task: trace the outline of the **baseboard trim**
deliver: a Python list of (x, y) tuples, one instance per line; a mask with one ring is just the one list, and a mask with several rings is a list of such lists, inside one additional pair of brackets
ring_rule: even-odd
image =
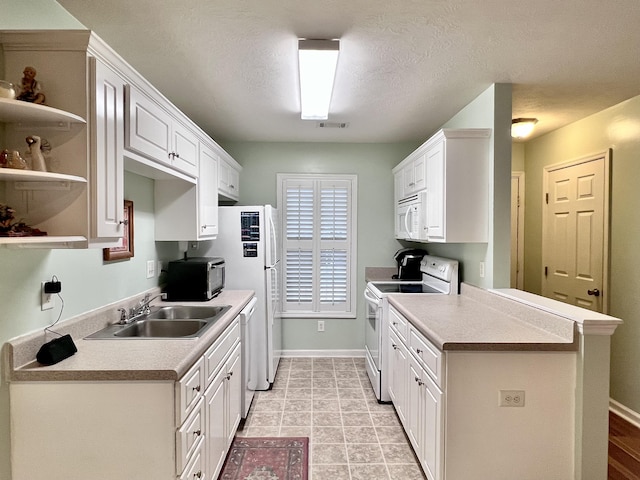
[(609, 410), (633, 425), (636, 427), (640, 428), (640, 414), (627, 407), (620, 403), (610, 398), (609, 405)]
[(282, 358), (301, 357), (333, 357), (337, 358), (342, 357), (365, 357), (365, 349), (352, 350), (282, 350)]

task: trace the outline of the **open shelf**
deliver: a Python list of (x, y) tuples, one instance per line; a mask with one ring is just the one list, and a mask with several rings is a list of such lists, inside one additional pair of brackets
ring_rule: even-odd
[(27, 170), (23, 170), (7, 168), (0, 168), (0, 181), (14, 181), (37, 182), (64, 182), (87, 183), (86, 179), (82, 177), (71, 175), (58, 173)]
[(11, 123), (34, 122), (57, 123), (86, 123), (85, 119), (77, 115), (51, 107), (12, 99), (0, 98), (0, 122)]
[(18, 248), (48, 248), (54, 246), (60, 248), (73, 248), (75, 243), (81, 243), (87, 241), (86, 237), (82, 236), (25, 236), (21, 237), (0, 237), (0, 246), (4, 246)]

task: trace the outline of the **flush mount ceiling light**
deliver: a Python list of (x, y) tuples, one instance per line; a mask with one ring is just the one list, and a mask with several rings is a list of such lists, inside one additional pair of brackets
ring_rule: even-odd
[(301, 100), (301, 120), (327, 120), (336, 71), (339, 50), (339, 40), (318, 40), (300, 39), (298, 44)]
[(511, 135), (513, 138), (522, 139), (528, 137), (532, 132), (535, 126), (538, 121), (536, 118), (518, 118), (512, 120)]

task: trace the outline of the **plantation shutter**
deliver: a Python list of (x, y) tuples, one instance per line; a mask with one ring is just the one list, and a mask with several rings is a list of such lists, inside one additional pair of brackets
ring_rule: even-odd
[(355, 176), (282, 175), (279, 183), (283, 217), (284, 276), (283, 315), (296, 316), (355, 316), (353, 293), (354, 274), (352, 270), (354, 251), (354, 204)]

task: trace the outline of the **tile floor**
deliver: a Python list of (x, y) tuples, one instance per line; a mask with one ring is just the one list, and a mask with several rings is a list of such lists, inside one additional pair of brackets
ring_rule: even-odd
[(237, 436), (306, 436), (310, 438), (309, 480), (421, 480), (425, 479), (392, 406), (379, 404), (376, 400), (366, 374), (364, 358), (282, 358), (272, 391), (257, 392), (244, 428), (238, 431)]

